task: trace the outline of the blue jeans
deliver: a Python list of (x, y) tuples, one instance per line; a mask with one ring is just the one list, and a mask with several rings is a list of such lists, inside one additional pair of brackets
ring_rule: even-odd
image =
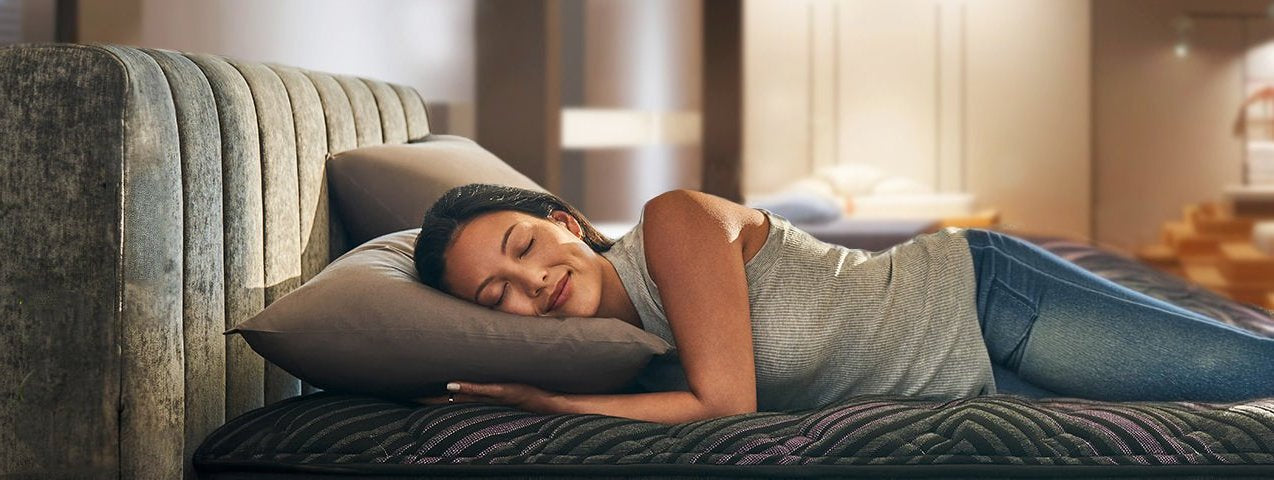
[(1158, 400), (1231, 401), (1274, 396), (1274, 339), (1260, 336), (1135, 291), (1093, 274), (1031, 243), (996, 232), (974, 229), (966, 231), (976, 273), (978, 318), (997, 378), (997, 391), (1033, 396), (1067, 396), (1101, 400)]

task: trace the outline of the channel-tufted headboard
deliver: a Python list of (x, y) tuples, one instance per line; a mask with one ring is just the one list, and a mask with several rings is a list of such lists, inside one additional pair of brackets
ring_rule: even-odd
[(369, 144), (402, 143), (429, 135), (424, 103), (415, 90), (378, 81), (202, 55), (117, 46), (56, 44), (0, 48), (0, 316), (0, 477), (191, 478), (190, 453), (210, 431), (244, 411), (309, 391), (309, 387), (257, 356), (240, 337), (221, 333), (315, 275), (330, 260), (349, 249), (341, 223), (329, 207), (324, 171), (326, 154)]

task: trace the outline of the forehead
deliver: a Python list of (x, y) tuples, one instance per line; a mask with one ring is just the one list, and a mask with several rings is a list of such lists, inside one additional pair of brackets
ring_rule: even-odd
[(518, 211), (512, 211), (502, 210), (483, 214), (473, 218), (461, 225), (454, 236), (452, 242), (451, 248), (476, 244), (494, 243), (497, 250), (504, 234), (510, 226), (523, 222), (533, 222), (537, 217)]

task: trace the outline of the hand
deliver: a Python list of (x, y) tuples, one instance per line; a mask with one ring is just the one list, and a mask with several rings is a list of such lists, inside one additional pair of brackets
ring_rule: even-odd
[(552, 409), (553, 402), (558, 395), (526, 384), (510, 383), (490, 383), (484, 384), (465, 382), (452, 382), (447, 386), (451, 394), (431, 397), (422, 397), (415, 400), (419, 403), (431, 405), (453, 403), (448, 400), (454, 396), (454, 403), (473, 402), (513, 406), (520, 409), (537, 413), (559, 413)]

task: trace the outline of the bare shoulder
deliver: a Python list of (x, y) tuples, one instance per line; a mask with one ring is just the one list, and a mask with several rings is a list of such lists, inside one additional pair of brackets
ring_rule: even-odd
[(763, 213), (718, 197), (694, 191), (680, 190), (659, 195), (645, 205), (642, 230), (647, 268), (656, 286), (676, 343), (689, 387), (705, 411), (728, 415), (756, 410), (755, 374), (746, 270), (746, 261), (764, 241), (768, 221)]
[(643, 230), (648, 250), (653, 246), (660, 251), (660, 246), (690, 248), (698, 241), (722, 239), (739, 249), (743, 262), (749, 261), (763, 245), (768, 235), (769, 221), (765, 214), (760, 211), (711, 194), (690, 190), (673, 190), (657, 196), (646, 203), (643, 212)]

